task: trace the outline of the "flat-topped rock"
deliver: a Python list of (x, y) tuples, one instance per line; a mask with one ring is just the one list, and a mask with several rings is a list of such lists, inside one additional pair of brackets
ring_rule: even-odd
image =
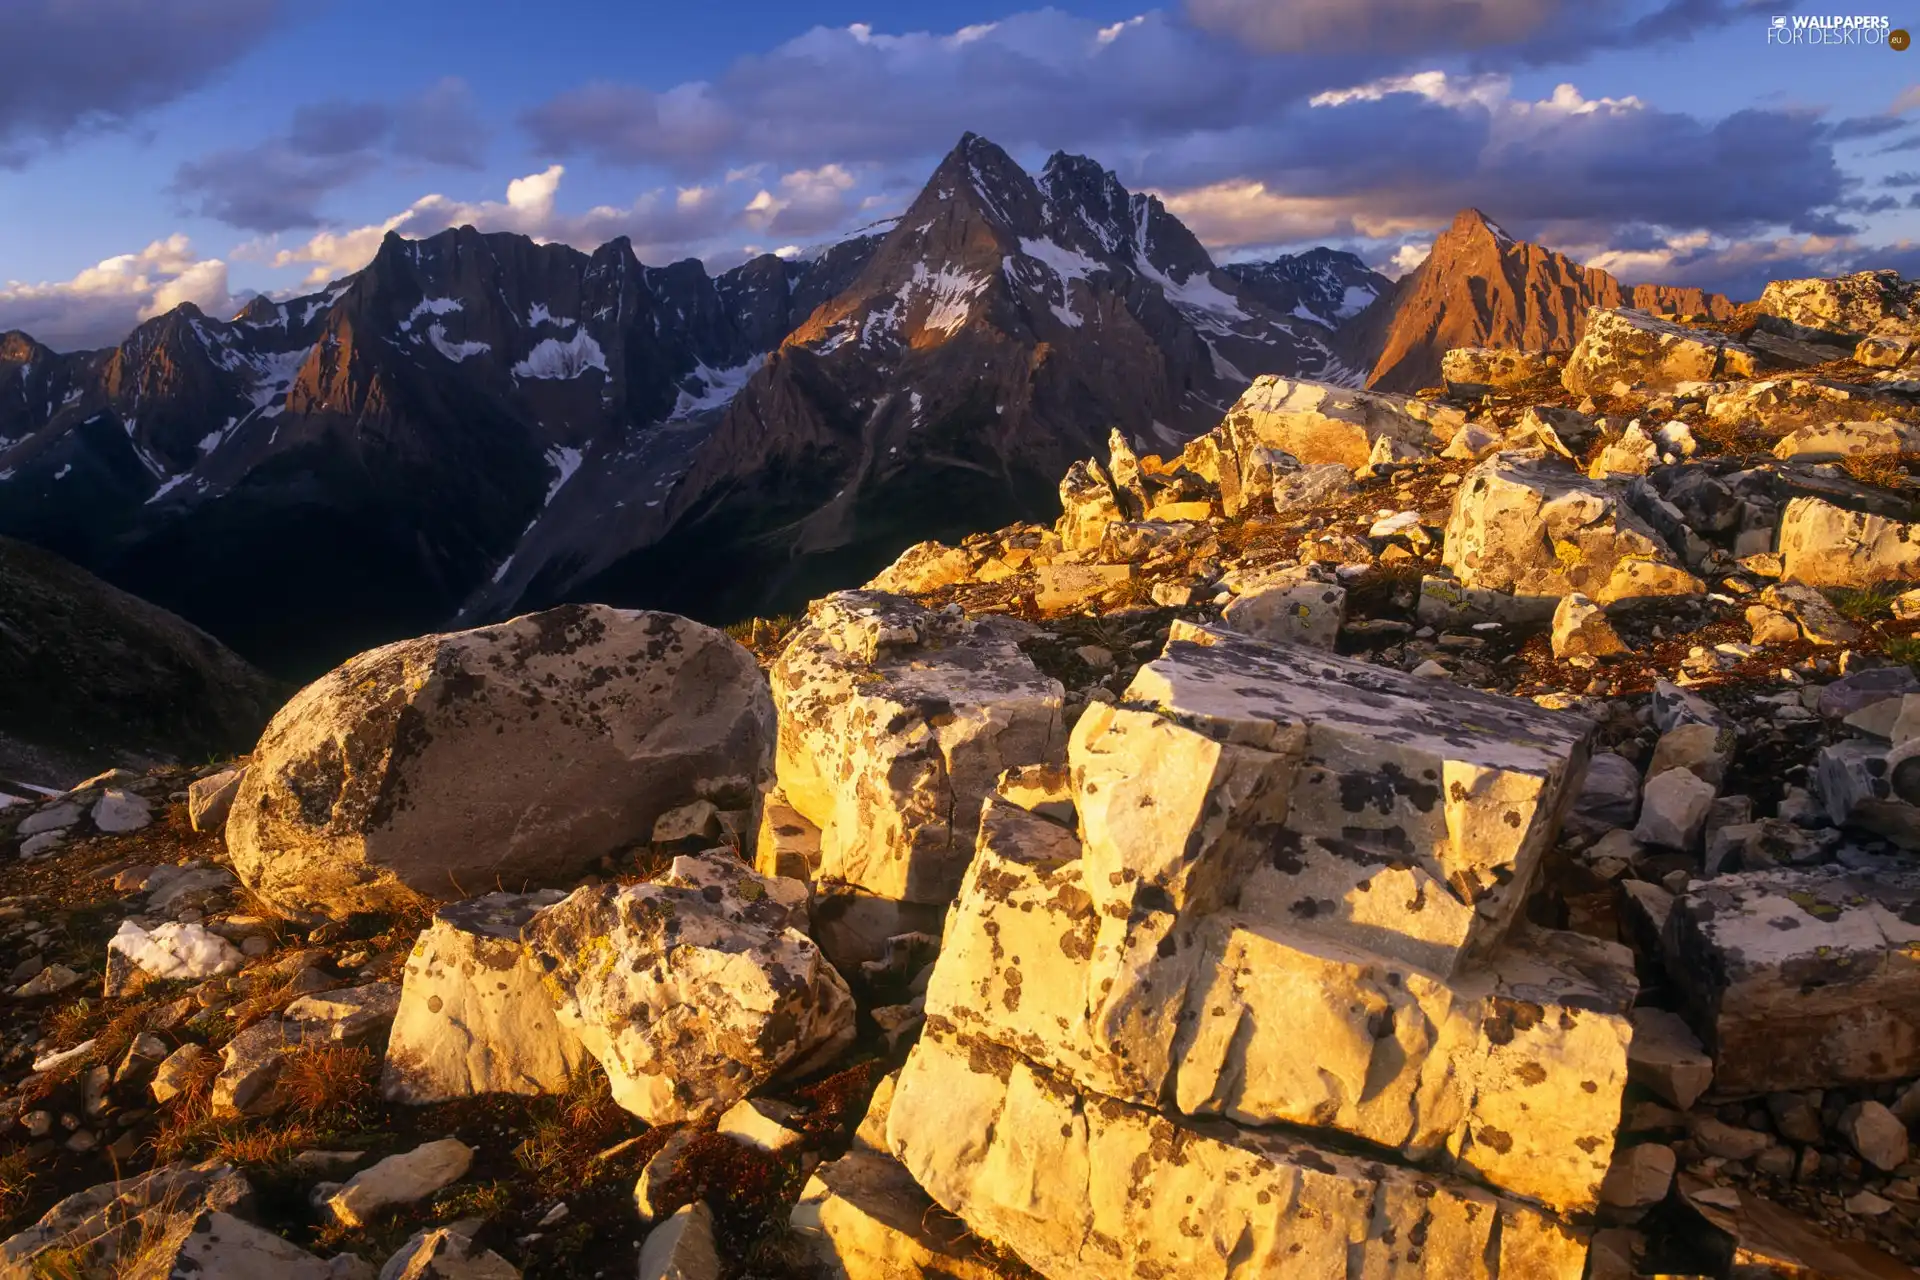
[(1289, 1136), (1225, 1123), (1181, 1121), (1126, 1103), (1088, 1095), (1012, 1051), (932, 1021), (902, 1071), (887, 1127), (890, 1150), (935, 1200), (1046, 1276), (1108, 1279), (1146, 1274), (1176, 1280), (1233, 1274), (1291, 1276), (1506, 1277), (1510, 1280), (1576, 1280), (1585, 1265), (1585, 1243), (1541, 1211), (1455, 1179), (1327, 1151)]
[(1222, 426), (1240, 456), (1255, 445), (1282, 451), (1305, 465), (1335, 463), (1357, 469), (1367, 464), (1377, 441), (1384, 438), (1406, 445), (1436, 448), (1445, 444), (1466, 420), (1460, 409), (1409, 397), (1265, 375), (1255, 379), (1228, 412)]
[(1769, 281), (1755, 307), (1762, 317), (1783, 322), (1788, 330), (1807, 336), (1837, 338), (1860, 338), (1870, 335), (1920, 337), (1920, 288), (1893, 269), (1861, 271), (1834, 278), (1809, 278)]
[(1549, 614), (1558, 599), (1577, 592), (1604, 606), (1642, 598), (1700, 594), (1705, 584), (1685, 569), (1660, 535), (1611, 486), (1582, 476), (1558, 457), (1535, 448), (1498, 453), (1469, 472), (1455, 496), (1445, 535), (1443, 563), (1463, 586), (1540, 599)]
[(1626, 1068), (1627, 1012), (1637, 988), (1626, 949), (1575, 935), (1526, 929), (1489, 961), (1445, 981), (1410, 965), (1230, 908), (1169, 923), (1137, 908), (1117, 928), (1090, 891), (1090, 866), (1071, 830), (996, 798), (986, 805), (977, 857), (953, 911), (925, 1001), (928, 1017), (1012, 1049), (1094, 1093), (1151, 1106), (1168, 1097), (1181, 1114), (1340, 1131), (1401, 1152), (1410, 1160), (1469, 1168), (1497, 1187), (1571, 1211), (1591, 1208), (1605, 1171)]
[(1075, 727), (1068, 753), (1097, 906), (1122, 914), (1166, 896), (1169, 912), (1235, 884), (1243, 912), (1407, 960), (1444, 977), (1470, 955), (1490, 950), (1512, 920), (1578, 782), (1589, 747), (1590, 721), (1297, 645), (1266, 644), (1224, 629), (1182, 626), (1159, 659), (1142, 667), (1117, 707), (1091, 706)]
[(1920, 579), (1920, 524), (1844, 508), (1815, 497), (1801, 497), (1788, 502), (1779, 527), (1778, 547), (1785, 579), (1817, 587), (1861, 587)]
[(1663, 937), (1668, 972), (1685, 995), (1689, 1020), (1713, 1056), (1715, 1092), (1731, 1096), (1902, 1079), (1920, 1073), (1920, 873), (1820, 868), (1747, 872), (1695, 883), (1675, 903)]
[(566, 896), (551, 890), (530, 894), (495, 893), (442, 907), (418, 938), (408, 958), (382, 1071), (382, 1093), (391, 1100), (422, 1104), (492, 1092), (523, 1094), (561, 1093), (589, 1057), (577, 1034), (560, 1024), (543, 981), (543, 972), (524, 944), (534, 914)]
[(929, 611), (901, 597), (869, 592), (842, 592), (818, 602), (769, 673), (778, 714), (778, 779), (783, 801), (820, 830), (817, 877), (847, 882), (885, 898), (940, 905), (950, 900), (968, 861), (980, 803), (1002, 771), (1013, 766), (1061, 760), (1063, 688), (1040, 672), (1011, 638), (996, 628)]
[(1588, 312), (1584, 334), (1567, 359), (1561, 378), (1564, 388), (1577, 395), (1612, 395), (1616, 384), (1668, 391), (1687, 381), (1709, 381), (1725, 377), (1751, 377), (1760, 370), (1759, 354), (1718, 332), (1681, 326), (1633, 309), (1593, 308)]

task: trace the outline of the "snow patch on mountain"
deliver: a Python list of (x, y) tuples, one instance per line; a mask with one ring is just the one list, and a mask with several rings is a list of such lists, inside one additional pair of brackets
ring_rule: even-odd
[(543, 506), (550, 505), (557, 494), (578, 470), (584, 457), (582, 450), (566, 446), (553, 446), (546, 451), (546, 461), (556, 469), (556, 474), (545, 495)]
[(1088, 279), (1095, 273), (1105, 269), (1101, 263), (1051, 240), (1033, 240), (1021, 239), (1020, 252), (1027, 257), (1043, 263), (1063, 280)]
[(759, 355), (740, 365), (727, 368), (714, 369), (701, 362), (683, 379), (675, 406), (668, 420), (679, 421), (708, 410), (723, 408), (735, 397), (755, 372), (765, 364), (765, 355)]
[(425, 315), (441, 316), (465, 310), (464, 305), (458, 300), (447, 297), (424, 297), (397, 326), (401, 332), (410, 332), (415, 322)]
[(545, 338), (533, 348), (527, 357), (513, 366), (511, 372), (517, 378), (552, 380), (567, 380), (581, 377), (590, 370), (597, 370), (603, 374), (608, 372), (603, 350), (594, 338), (582, 328), (567, 340)]
[(451, 342), (447, 339), (444, 327), (437, 323), (430, 327), (428, 334), (429, 341), (444, 357), (457, 363), (476, 355), (485, 354), (491, 350), (490, 344), (483, 342)]
[(529, 305), (527, 322), (529, 327), (537, 327), (544, 323), (567, 329), (577, 324), (577, 319), (568, 317), (552, 315), (545, 304), (535, 302)]
[(900, 292), (902, 301), (923, 297), (929, 299), (929, 309), (921, 324), (923, 330), (937, 331), (949, 335), (964, 327), (970, 317), (972, 303), (988, 286), (988, 279), (943, 267), (939, 272), (930, 272), (924, 263), (915, 263), (912, 277)]

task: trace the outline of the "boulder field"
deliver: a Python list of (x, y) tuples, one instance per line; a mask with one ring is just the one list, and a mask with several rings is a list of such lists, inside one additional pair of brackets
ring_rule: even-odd
[(2, 1274), (517, 1276), (1156, 1277), (1901, 1276), (1920, 1262), (1920, 764), (1920, 483), (1906, 470), (1920, 417), (1915, 287), (1872, 274), (1780, 284), (1728, 320), (1596, 309), (1570, 353), (1449, 352), (1445, 387), (1408, 397), (1267, 378), (1174, 458), (1143, 455), (1121, 434), (1061, 480), (1062, 518), (909, 549), (871, 582), (731, 636), (671, 615), (579, 605), (371, 650), (295, 694), (247, 757), (185, 772), (117, 773), (0, 813), (12, 880), (0, 884)]

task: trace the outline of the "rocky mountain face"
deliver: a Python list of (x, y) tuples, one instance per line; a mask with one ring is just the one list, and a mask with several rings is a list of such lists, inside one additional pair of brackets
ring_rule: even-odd
[(11, 539), (0, 538), (0, 719), (0, 778), (43, 786), (67, 785), (114, 765), (140, 766), (230, 754), (248, 748), (288, 690), (181, 618), (119, 590), (55, 555)]
[(763, 257), (713, 279), (693, 260), (658, 269), (640, 265), (623, 239), (592, 253), (462, 228), (416, 242), (390, 235), (369, 267), (318, 294), (277, 304), (259, 297), (228, 322), (186, 305), (144, 324), (114, 350), (60, 356), (18, 333), (0, 339), (0, 531), (50, 547), (205, 626), (246, 652), (287, 670), (310, 669), (369, 642), (440, 625), (512, 556), (527, 525), (589, 459), (635, 498), (685, 464), (712, 415), (772, 345), (856, 272), (875, 242), (855, 239), (808, 263)]
[(437, 1276), (595, 1275), (632, 1254), (642, 1280), (775, 1272), (864, 1280), (1389, 1275), (1437, 1280), (1910, 1275), (1920, 1260), (1920, 772), (1919, 286), (1880, 273), (1769, 289), (1746, 330), (1599, 308), (1571, 351), (1453, 350), (1444, 386), (1417, 397), (1264, 376), (1178, 453), (1141, 453), (1121, 430), (1059, 480), (1059, 517), (911, 547), (873, 580), (732, 638), (676, 615), (577, 604), (360, 653), (287, 701), (246, 759), (103, 778), (1, 816), (0, 942), (0, 1264), (23, 1274), (251, 1274)]
[[(1045, 513), (1057, 474), (1116, 427), (1143, 444), (1171, 447), (1205, 428), (1259, 370), (1281, 368), (1336, 380), (1346, 374), (1329, 356), (1324, 323), (1275, 309), (1214, 263), (1192, 234), (1154, 198), (1127, 192), (1113, 175), (1086, 158), (1057, 154), (1033, 177), (991, 142), (969, 135), (947, 158), (846, 290), (809, 316), (747, 381), (649, 526), (617, 539), (537, 528), (489, 607), (517, 591), (524, 600), (636, 598), (709, 615), (782, 610), (828, 587), (865, 577), (912, 540)], [(555, 526), (577, 519), (576, 508), (556, 505)]]
[(1257, 299), (1276, 312), (1319, 322), (1333, 330), (1360, 313), (1394, 284), (1389, 278), (1367, 267), (1357, 254), (1321, 247), (1297, 254), (1285, 254), (1269, 260), (1228, 264), (1222, 269), (1254, 294)]
[(258, 298), (230, 322), (183, 307), (144, 324), (115, 350), (59, 356), (18, 333), (0, 340), (0, 532), (43, 544), (204, 625), (247, 654), (301, 672), (373, 641), (571, 597), (666, 603), (710, 617), (802, 601), (808, 584), (858, 579), (914, 539), (1041, 512), (1058, 472), (1115, 426), (1167, 448), (1205, 428), (1258, 371), (1339, 378), (1320, 318), (1271, 309), (1225, 272), (1155, 199), (1130, 193), (1092, 161), (1060, 154), (1035, 179), (985, 139), (965, 139), (890, 233), (848, 241), (807, 262), (763, 257), (713, 279), (695, 262), (647, 268), (621, 239), (590, 253), (462, 228), (414, 243), (391, 235), (368, 268), (318, 294), (281, 303)]
[(1514, 240), (1477, 210), (1463, 210), (1435, 242), (1428, 258), (1343, 327), (1336, 346), (1348, 362), (1365, 371), (1365, 385), (1403, 393), (1439, 383), (1442, 353), (1454, 348), (1499, 347), (1530, 351), (1570, 349), (1580, 339), (1589, 308), (1630, 307), (1652, 312), (1706, 315), (1720, 320), (1731, 314), (1732, 304), (1723, 296), (1694, 289), (1646, 285), (1624, 288), (1607, 272), (1583, 266), (1538, 245)]

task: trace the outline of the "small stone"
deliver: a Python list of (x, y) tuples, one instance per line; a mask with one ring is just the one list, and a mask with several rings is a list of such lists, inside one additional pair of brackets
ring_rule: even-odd
[(636, 1182), (634, 1196), (636, 1210), (643, 1219), (656, 1220), (666, 1216), (670, 1208), (663, 1198), (669, 1185), (677, 1180), (697, 1134), (693, 1126), (684, 1126), (674, 1132), (643, 1168)]
[(1646, 774), (1651, 779), (1673, 768), (1685, 768), (1717, 789), (1722, 782), (1732, 755), (1734, 736), (1732, 730), (1701, 724), (1682, 724), (1663, 734), (1657, 742)]
[(1686, 1022), (1675, 1013), (1653, 1008), (1638, 1008), (1630, 1014), (1634, 1030), (1628, 1053), (1629, 1079), (1642, 1084), (1683, 1111), (1691, 1107), (1713, 1081), (1713, 1063)]
[(182, 1092), (210, 1051), (199, 1043), (189, 1042), (182, 1045), (166, 1058), (156, 1070), (150, 1090), (156, 1102), (165, 1103)]
[(1749, 1160), (1774, 1143), (1768, 1134), (1728, 1124), (1711, 1117), (1696, 1117), (1693, 1123), (1693, 1138), (1704, 1152), (1730, 1160)]
[(716, 1132), (748, 1146), (770, 1153), (781, 1152), (801, 1142), (803, 1135), (786, 1127), (771, 1113), (771, 1106), (759, 1099), (744, 1099), (727, 1110), (717, 1123)]
[(239, 949), (245, 957), (256, 958), (266, 955), (272, 948), (271, 939), (263, 935), (253, 935), (243, 939), (239, 944)]
[(520, 1280), (521, 1272), (500, 1255), (477, 1245), (469, 1235), (454, 1227), (440, 1227), (416, 1233), (382, 1266), (380, 1280)]
[(717, 806), (707, 800), (697, 800), (662, 814), (656, 821), (652, 829), (651, 839), (655, 845), (695, 845), (707, 847), (720, 836), (720, 826)]
[(681, 1209), (650, 1232), (641, 1249), (637, 1280), (719, 1280), (721, 1265), (712, 1235), (712, 1214), (704, 1202), (696, 1202)]
[(17, 998), (25, 999), (57, 994), (68, 989), (82, 981), (82, 975), (64, 965), (52, 964), (43, 969), (27, 982), (16, 988), (13, 994)]
[(20, 1117), (20, 1124), (33, 1139), (45, 1138), (52, 1130), (54, 1119), (51, 1113), (45, 1110), (34, 1110)]
[(1862, 1190), (1844, 1199), (1843, 1206), (1847, 1213), (1857, 1216), (1876, 1217), (1889, 1212), (1893, 1207), (1891, 1202), (1870, 1191)]
[(1697, 846), (1715, 795), (1715, 788), (1687, 768), (1673, 768), (1650, 779), (1643, 788), (1641, 813), (1634, 831), (1635, 840), (1688, 852)]
[(235, 796), (246, 773), (245, 767), (236, 769), (226, 769), (199, 779), (189, 785), (187, 793), (187, 805), (190, 824), (196, 832), (217, 832), (223, 830)]
[(1585, 595), (1576, 592), (1562, 598), (1554, 611), (1551, 628), (1551, 646), (1555, 657), (1565, 660), (1596, 659), (1614, 656), (1626, 652), (1626, 648), (1602, 609)]
[(1820, 1143), (1823, 1133), (1818, 1111), (1801, 1093), (1777, 1092), (1767, 1095), (1766, 1104), (1775, 1129), (1784, 1138), (1802, 1145)]
[(95, 804), (91, 815), (95, 825), (100, 831), (112, 834), (128, 833), (148, 826), (152, 820), (150, 804), (143, 798), (134, 793), (109, 789)]
[(1666, 1198), (1677, 1166), (1673, 1148), (1660, 1143), (1643, 1143), (1638, 1145), (1617, 1150), (1600, 1190), (1601, 1203), (1624, 1209), (1642, 1209)]
[(1906, 1125), (1886, 1106), (1876, 1101), (1866, 1100), (1849, 1107), (1840, 1117), (1838, 1129), (1855, 1151), (1870, 1164), (1884, 1172), (1895, 1169), (1907, 1160), (1910, 1146)]
[(456, 1139), (446, 1138), (424, 1144), (409, 1152), (391, 1156), (356, 1174), (325, 1201), (325, 1212), (339, 1225), (351, 1228), (364, 1228), (386, 1208), (418, 1201), (463, 1177), (473, 1161), (473, 1149)]

